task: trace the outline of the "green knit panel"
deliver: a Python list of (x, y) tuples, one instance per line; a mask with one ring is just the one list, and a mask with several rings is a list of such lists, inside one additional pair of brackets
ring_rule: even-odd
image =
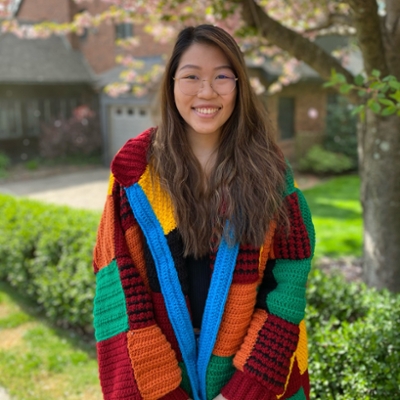
[(293, 172), (291, 167), (288, 161), (286, 160), (287, 167), (286, 172), (285, 178), (286, 184), (284, 192), (284, 197), (291, 194), (295, 191), (294, 181)]
[(297, 260), (277, 259), (273, 270), (273, 274), (278, 284), (275, 290), (269, 293), (267, 297), (267, 304), (269, 312), (295, 324), (299, 324), (304, 317), (304, 313), (306, 304), (305, 292), (308, 275), (310, 268), (310, 259)]
[(227, 383), (233, 375), (236, 370), (233, 364), (233, 357), (221, 357), (212, 355), (208, 364), (206, 380), (207, 400), (211, 400), (215, 398), (220, 392), (220, 391)]
[(289, 398), (287, 399), (290, 400), (306, 400), (306, 398), (303, 388), (301, 388), (297, 393)]
[(311, 214), (306, 200), (302, 192), (298, 189), (296, 189), (297, 194), (299, 201), (299, 205), (303, 220), (304, 223), (310, 240), (311, 250), (312, 256), (314, 255), (315, 241), (315, 231), (314, 226), (312, 222)]
[(181, 362), (178, 364), (181, 370), (182, 374), (182, 380), (180, 385), (186, 392), (191, 398), (192, 396), (192, 390), (189, 378), (185, 364), (182, 362)]
[(116, 335), (129, 330), (128, 319), (124, 292), (121, 283), (117, 264), (115, 260), (106, 267), (100, 270), (96, 276), (96, 292), (94, 302), (94, 319), (95, 337), (97, 341), (106, 340)]

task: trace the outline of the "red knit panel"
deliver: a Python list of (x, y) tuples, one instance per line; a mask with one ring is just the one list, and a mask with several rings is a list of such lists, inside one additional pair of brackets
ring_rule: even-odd
[(147, 153), (151, 140), (152, 133), (154, 132), (154, 128), (150, 128), (138, 136), (128, 141), (117, 154), (111, 164), (111, 170), (115, 177), (124, 187), (128, 187), (137, 182), (138, 180), (145, 170), (147, 163)]
[(296, 358), (293, 363), (293, 364), (287, 387), (285, 391), (285, 395), (284, 396), (285, 398), (289, 398), (297, 393), (300, 389), (302, 387), (303, 377), (300, 373), (300, 372)]
[(175, 390), (160, 398), (160, 400), (188, 400), (189, 398), (188, 394), (180, 387), (179, 387), (175, 389)]
[(134, 215), (130, 206), (129, 201), (126, 194), (125, 189), (121, 187), (120, 189), (119, 196), (119, 220), (121, 221), (121, 225), (124, 232), (125, 232), (135, 224), (137, 224)]
[(267, 388), (241, 371), (236, 371), (232, 377), (226, 385), (222, 388), (221, 393), (227, 400), (241, 400), (245, 399), (264, 400), (277, 400), (276, 395), (272, 394)]
[(249, 245), (241, 245), (239, 249), (236, 266), (234, 271), (233, 278), (233, 283), (253, 283), (258, 281), (259, 277), (259, 268), (260, 248)]
[(117, 262), (120, 272), (122, 286), (125, 294), (130, 330), (135, 330), (147, 327), (155, 324), (154, 318), (153, 307), (150, 295), (146, 288), (137, 268), (133, 264), (130, 256), (121, 256), (117, 258)]
[(303, 388), (306, 398), (306, 400), (310, 400), (310, 383), (308, 370), (306, 370), (302, 376)]
[(172, 349), (175, 351), (178, 362), (180, 362), (183, 360), (175, 334), (168, 316), (165, 304), (164, 299), (161, 293), (152, 292), (152, 298), (154, 306), (154, 313), (157, 325), (158, 325), (166, 337), (166, 338), (171, 345)]
[(142, 398), (139, 392), (135, 381), (127, 348), (127, 340), (126, 333), (122, 333), (114, 337), (96, 344), (97, 348), (100, 380), (103, 392), (104, 400), (141, 400)]
[(287, 204), (289, 214), (290, 226), (289, 236), (287, 236), (284, 228), (280, 228), (275, 235), (273, 247), (273, 252), (276, 259), (303, 259), (311, 257), (311, 248), (307, 230), (303, 221), (299, 205), (297, 193), (293, 193), (287, 196), (285, 200)]
[(297, 346), (299, 335), (299, 327), (280, 318), (270, 314), (260, 332), (249, 358), (243, 369), (265, 386), (272, 392), (276, 394), (281, 394), (284, 390), (284, 388), (290, 368), (290, 360)]

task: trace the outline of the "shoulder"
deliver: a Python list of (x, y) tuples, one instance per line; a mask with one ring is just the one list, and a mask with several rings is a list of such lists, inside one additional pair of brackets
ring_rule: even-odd
[(152, 127), (143, 132), (136, 137), (128, 140), (125, 144), (118, 152), (111, 163), (111, 171), (114, 177), (122, 186), (126, 187), (130, 186), (138, 181), (140, 177), (144, 172), (147, 166), (147, 154), (156, 128)]
[(294, 179), (294, 176), (292, 168), (288, 160), (285, 158), (286, 165), (285, 174), (285, 182), (284, 197), (290, 195), (296, 191), (297, 186)]

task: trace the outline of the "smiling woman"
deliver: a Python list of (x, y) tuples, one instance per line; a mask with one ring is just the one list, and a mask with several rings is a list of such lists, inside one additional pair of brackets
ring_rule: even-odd
[(294, 185), (291, 171), (276, 143), (264, 109), (251, 88), (243, 56), (234, 39), (222, 29), (208, 25), (185, 28), (179, 35), (167, 66), (161, 89), (161, 124), (126, 143), (113, 160), (109, 190), (94, 252), (94, 267), (97, 281), (94, 316), (101, 384), (105, 399), (186, 400), (247, 400), (308, 399), (307, 342), (304, 321), (306, 283), (314, 248), (314, 231), (308, 207), (302, 193)]

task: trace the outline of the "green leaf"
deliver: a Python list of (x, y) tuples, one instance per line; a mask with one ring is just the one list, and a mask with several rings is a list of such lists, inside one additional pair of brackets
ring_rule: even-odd
[(400, 89), (398, 90), (394, 93), (393, 93), (388, 96), (394, 99), (398, 102), (400, 103)]
[(351, 115), (361, 114), (365, 109), (365, 105), (363, 104), (361, 105), (360, 105), (356, 107), (351, 111)]
[(388, 116), (393, 114), (396, 113), (397, 109), (397, 107), (393, 105), (393, 106), (388, 107), (383, 109), (381, 113), (382, 116)]
[(384, 92), (388, 90), (389, 88), (389, 87), (386, 83), (380, 82), (373, 82), (370, 86), (371, 89), (383, 91)]
[(379, 103), (374, 99), (370, 99), (367, 104), (368, 106), (373, 112), (378, 114), (381, 110), (381, 107)]
[(392, 80), (396, 81), (397, 79), (396, 77), (392, 75), (389, 75), (382, 79), (383, 82), (385, 82), (394, 81)]
[(346, 83), (346, 84), (341, 85), (339, 91), (341, 92), (339, 93), (345, 94), (349, 93), (353, 88), (353, 85), (349, 84)]
[(384, 98), (380, 99), (379, 98), (379, 102), (384, 105), (388, 106), (392, 107), (390, 106), (395, 106), (394, 102), (388, 99)]
[(364, 81), (364, 77), (360, 74), (359, 74), (355, 77), (355, 81), (356, 85), (361, 86), (363, 85), (365, 80)]
[(398, 81), (390, 81), (389, 84), (390, 87), (396, 90), (400, 90), (400, 82)]
[(367, 94), (367, 91), (365, 90), (359, 90), (358, 92), (358, 96), (363, 97)]
[(323, 86), (324, 88), (331, 87), (337, 84), (331, 80), (332, 81), (328, 81), (323, 84)]
[(347, 81), (344, 75), (342, 74), (336, 74), (336, 78), (338, 83), (347, 83)]
[(374, 69), (372, 72), (372, 76), (377, 77), (375, 78), (379, 78), (381, 76), (381, 72), (378, 70)]

